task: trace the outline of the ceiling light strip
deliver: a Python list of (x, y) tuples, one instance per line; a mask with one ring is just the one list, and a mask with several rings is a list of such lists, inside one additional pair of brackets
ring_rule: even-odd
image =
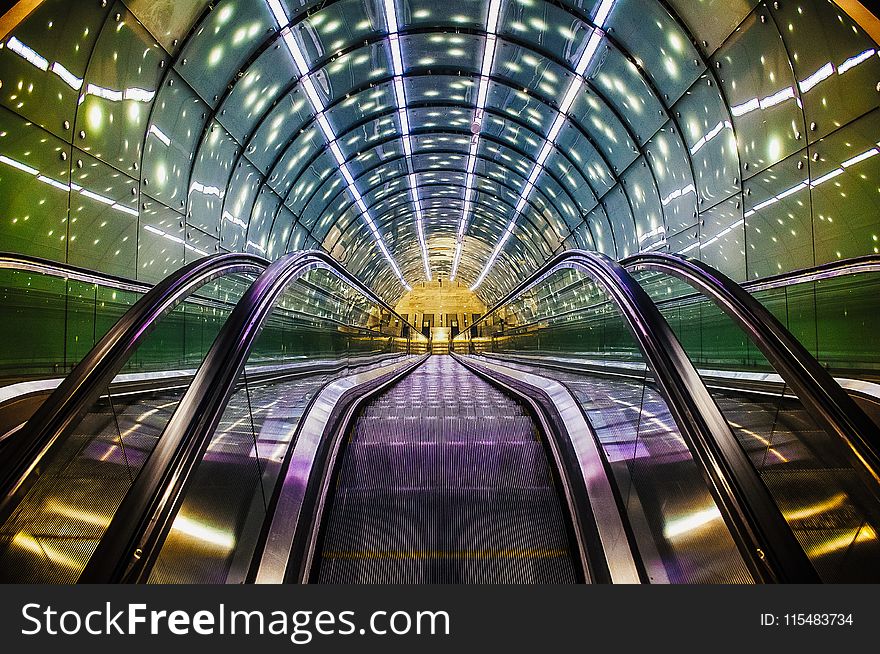
[(426, 280), (432, 281), (427, 243), (425, 238), (423, 214), (420, 201), (415, 171), (412, 160), (412, 146), (410, 134), (410, 128), (403, 77), (404, 73), (395, 0), (383, 0), (393, 71), (393, 86), (401, 132), (401, 136), (408, 173), (408, 179), (410, 186), (410, 195), (413, 203), (418, 240), (422, 256)]
[(603, 29), (615, 0), (602, 0), (593, 17), (594, 28), (591, 32), (584, 49), (574, 70), (575, 74), (561, 101), (558, 112), (550, 128), (532, 169), (522, 190), (512, 216), (500, 240), (491, 253), (490, 257), (476, 281), (471, 287), (472, 292), (481, 285), (516, 226), (517, 219), (527, 205), (528, 199), (563, 127), (568, 113), (585, 83), (584, 75), (590, 66), (597, 52), (605, 33)]
[(457, 274), (462, 252), (463, 240), (472, 207), (471, 196), (474, 189), (474, 172), (476, 164), (480, 133), (485, 114), (485, 106), (488, 94), (489, 79), (492, 71), (497, 44), (497, 30), (500, 14), (501, 0), (490, 0), (487, 15), (485, 45), (481, 65), (478, 90), (472, 122), (472, 138), (468, 157), (466, 181), (463, 193), (463, 207), (456, 238), (456, 247), (450, 277), (450, 282), (454, 280)]
[(372, 233), (380, 250), (395, 274), (406, 289), (411, 291), (411, 287), (405, 280), (400, 269), (388, 250), (381, 235), (370, 214), (368, 208), (355, 184), (354, 178), (349, 168), (334, 131), (325, 113), (325, 107), (312, 78), (309, 65), (289, 26), (290, 20), (280, 0), (267, 0), (268, 6), (279, 28), (282, 39), (293, 59), (300, 77), (300, 83), (313, 109), (316, 121), (323, 134), (329, 149), (336, 160), (338, 169), (346, 184), (348, 191), (362, 215), (363, 220)]

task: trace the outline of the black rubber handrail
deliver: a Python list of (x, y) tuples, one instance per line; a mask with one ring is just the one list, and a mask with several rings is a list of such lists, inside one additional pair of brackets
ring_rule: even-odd
[(738, 324), (800, 400), (812, 417), (830, 433), (840, 438), (845, 444), (856, 469), (863, 468), (873, 480), (875, 489), (880, 480), (880, 429), (790, 331), (760, 302), (730, 278), (705, 263), (679, 255), (662, 253), (643, 253), (622, 260), (621, 264), (628, 269), (658, 271), (680, 279), (711, 300)]
[(143, 340), (169, 312), (206, 284), (219, 277), (242, 273), (260, 273), (269, 264), (266, 260), (251, 254), (219, 254), (202, 258), (176, 271), (150, 289), (114, 324), (34, 413), (4, 453), (0, 468), (0, 523), (7, 518), (26, 489), (28, 480), (60, 438), (76, 425), (107, 388)]
[[(759, 280), (744, 281), (740, 286), (749, 293), (755, 293), (784, 286), (792, 286), (803, 283), (835, 279), (840, 277), (880, 272), (880, 255), (875, 254), (834, 261), (808, 268), (799, 269), (766, 277)], [(661, 307), (669, 303), (674, 303), (699, 297), (700, 293), (694, 292), (667, 299), (658, 299), (654, 302)], [(501, 302), (496, 302), (486, 313), (472, 324), (469, 328), (484, 322), (493, 312), (503, 305), (503, 297)], [(451, 340), (467, 340), (468, 330), (463, 330)], [(569, 287), (562, 287), (555, 292), (566, 292)]]
[[(162, 433), (155, 448), (143, 466), (113, 517), (79, 579), (79, 583), (145, 582), (155, 556), (170, 528), (185, 496), (194, 471), (207, 448), (255, 343), (275, 304), (289, 285), (309, 271), (318, 268), (329, 270), (406, 324), (395, 311), (327, 254), (316, 251), (290, 253), (272, 263), (251, 285), (227, 319)], [(420, 334), (411, 326), (411, 334)]]
[(819, 577), (760, 476), (739, 444), (730, 427), (686, 353), (656, 305), (638, 283), (619, 263), (598, 252), (570, 250), (553, 257), (542, 267), (518, 285), (491, 309), (487, 315), (506, 305), (560, 269), (573, 268), (585, 273), (600, 285), (621, 313), (651, 371), (655, 374), (658, 388), (701, 470), (749, 570), (758, 582), (819, 582)]

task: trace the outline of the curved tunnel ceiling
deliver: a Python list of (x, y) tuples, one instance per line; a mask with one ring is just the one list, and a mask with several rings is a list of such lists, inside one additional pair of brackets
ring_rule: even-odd
[[(289, 250), (321, 246), (393, 303), (410, 286), (431, 277), (457, 277), (490, 303), (555, 252), (572, 247), (596, 249), (620, 258), (638, 251), (663, 249), (714, 258), (713, 263), (749, 257), (744, 235), (749, 218), (775, 202), (796, 200), (845, 163), (875, 148), (880, 65), (874, 42), (832, 2), (728, 0), (460, 0), (445, 4), (422, 0), (221, 0), (210, 5), (202, 0), (45, 3), (4, 43), (3, 70), (22, 59), (60, 87), (60, 104), (76, 99), (70, 120), (35, 107), (37, 97), (6, 82), (2, 104), (131, 179), (131, 207), (151, 236), (186, 243), (188, 255), (218, 249), (250, 251), (274, 258)], [(866, 146), (837, 163), (812, 146), (861, 119)], [(64, 28), (68, 43), (49, 45), (54, 21)], [(734, 277), (747, 277), (745, 265), (729, 264)], [(77, 167), (69, 167), (71, 196), (76, 191)], [(776, 272), (769, 263), (757, 275)]]

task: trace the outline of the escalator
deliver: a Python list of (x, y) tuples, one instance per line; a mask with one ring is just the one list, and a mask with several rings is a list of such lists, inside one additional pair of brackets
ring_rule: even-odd
[[(294, 253), (271, 264), (239, 299), (199, 364), (168, 390), (114, 394), (111, 383), (142, 336), (169, 313), (168, 301), (155, 296), (138, 309), (142, 317), (126, 316), (34, 417), (0, 472), (5, 494), (0, 523), (0, 574), (6, 581), (231, 583), (277, 581), (323, 583), (566, 583), (614, 581), (612, 558), (630, 558), (632, 572), (616, 578), (653, 583), (730, 583), (870, 580), (877, 571), (877, 486), (872, 480), (875, 434), (851, 408), (833, 388), (823, 395), (802, 380), (797, 397), (785, 391), (798, 366), (787, 365), (780, 395), (725, 393), (703, 379), (654, 302), (622, 266), (599, 254), (576, 252), (553, 261), (485, 315), (502, 326), (474, 356), (416, 356), (415, 327), (389, 332), (393, 310), (325, 255)], [(593, 366), (579, 349), (590, 338), (601, 338), (605, 360)], [(538, 396), (552, 386), (560, 408), (557, 420)], [(600, 289), (605, 303), (580, 309), (569, 298), (586, 298)], [(587, 444), (598, 452), (593, 462), (572, 455)], [(585, 422), (581, 433), (565, 432), (573, 417)], [(608, 506), (620, 527), (608, 528)]]
[[(212, 340), (214, 335), (198, 317), (208, 313), (212, 325), (226, 322), (239, 297), (223, 286), (213, 294), (232, 302), (230, 306), (218, 300), (196, 315), (190, 297), (218, 279), (235, 277), (235, 289), (247, 288), (268, 263), (256, 256), (223, 254), (204, 258), (177, 271), (147, 292), (113, 325), (6, 445), (0, 463), (0, 578), (7, 582), (82, 583), (97, 574), (95, 567), (122, 565), (127, 556), (105, 554), (121, 524), (140, 514), (132, 508), (154, 501), (154, 492), (143, 488), (160, 483), (168, 469), (166, 459), (177, 451), (164, 435), (207, 355), (193, 344)], [(389, 308), (333, 272), (335, 263), (325, 254), (306, 252), (290, 256), (294, 268), (287, 295), (279, 299), (274, 315), (264, 325), (263, 340), (255, 346), (240, 387), (230, 389), (227, 404), (231, 412), (246, 406), (249, 421), (232, 420), (207, 453), (204, 471), (215, 494), (224, 486), (239, 501), (247, 489), (261, 495), (309, 403), (322, 385), (346, 372), (380, 366), (405, 355), (409, 343), (382, 326)], [(154, 370), (135, 374), (127, 372), (147, 351), (151, 353)], [(176, 532), (198, 530), (198, 515), (183, 516)], [(256, 481), (235, 479), (229, 473), (237, 467), (256, 472)], [(240, 515), (253, 513), (250, 506), (231, 503)], [(182, 361), (174, 357), (179, 349), (198, 359)], [(243, 272), (251, 276), (243, 285), (238, 281)], [(189, 349), (172, 346), (188, 341)], [(180, 370), (181, 362), (196, 367)]]
[(447, 356), (435, 356), (390, 389), (370, 402), (352, 424), (338, 467), (312, 579), (319, 583), (574, 583), (584, 578), (572, 542), (570, 521), (563, 506), (541, 434), (524, 407)]
[[(622, 262), (629, 269), (652, 271), (653, 276), (641, 276), (639, 281), (659, 299), (675, 290), (691, 304), (660, 300), (662, 315), (677, 323), (679, 337), (693, 348), (692, 323), (710, 314), (716, 331), (755, 343), (749, 355), (758, 361), (758, 375), (747, 368), (732, 371), (698, 370), (737, 445), (808, 559), (818, 579), (831, 583), (880, 581), (880, 543), (877, 532), (880, 521), (880, 486), (878, 482), (878, 429), (850, 396), (770, 312), (738, 285), (704, 264), (672, 255), (638, 255)], [(515, 328), (495, 339), (485, 355), (516, 368), (537, 371), (564, 383), (577, 397), (582, 408), (606, 435), (610, 457), (627, 442), (626, 431), (643, 429), (645, 414), (657, 425), (672, 418), (666, 407), (648, 408), (648, 400), (658, 389), (651, 370), (623, 340), (607, 309), (609, 302), (575, 275), (550, 275), (542, 271), (545, 290), (529, 296), (528, 304), (510, 297), (498, 304), (511, 303), (517, 315)], [(567, 344), (573, 332), (600, 334), (605, 341), (597, 347), (583, 338), (576, 346)], [(556, 306), (566, 307), (566, 317), (554, 328), (552, 314)], [(713, 301), (694, 306), (693, 290)], [(632, 468), (640, 456), (630, 458)]]

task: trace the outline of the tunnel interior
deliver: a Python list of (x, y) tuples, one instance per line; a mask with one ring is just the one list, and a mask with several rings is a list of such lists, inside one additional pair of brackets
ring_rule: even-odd
[(0, 19), (0, 580), (176, 582), (312, 581), (714, 583), (866, 581), (880, 579), (880, 350), (876, 337), (880, 276), (880, 21), (857, 0), (421, 0), (18, 0)]
[(572, 248), (597, 250), (618, 259), (642, 251), (671, 251), (703, 259), (740, 282), (877, 251), (879, 57), (875, 43), (841, 3), (662, 0), (465, 0), (443, 8), (425, 0), (272, 0), (77, 2), (46, 0), (8, 31), (0, 51), (0, 240), (4, 248), (153, 284), (193, 258), (219, 251), (245, 251), (274, 259), (291, 250), (318, 248), (328, 252), (393, 305), (411, 287), (438, 277), (471, 287), (489, 305), (555, 253)]

